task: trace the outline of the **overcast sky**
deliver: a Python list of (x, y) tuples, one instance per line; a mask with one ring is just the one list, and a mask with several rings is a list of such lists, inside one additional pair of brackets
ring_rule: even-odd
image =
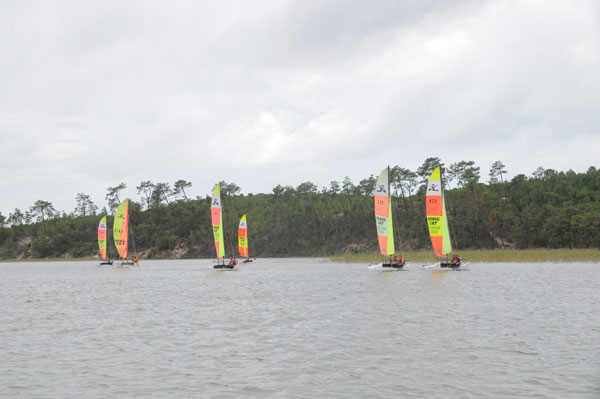
[(25, 211), (38, 199), (52, 202), (57, 210), (74, 211), (78, 191), (89, 195), (100, 208), (105, 205), (106, 188), (124, 182), (128, 187), (120, 197), (138, 198), (136, 187), (143, 180), (172, 183), (179, 179), (191, 181), (190, 196), (207, 196), (215, 182), (223, 180), (238, 184), (244, 193), (270, 192), (278, 184), (295, 186), (309, 180), (321, 188), (348, 175), (355, 183), (391, 164), (415, 170), (429, 156), (439, 156), (446, 165), (463, 160), (475, 160), (485, 182), (492, 161), (501, 160), (511, 176), (521, 173), (529, 175), (538, 167), (583, 172), (593, 165), (600, 168), (600, 7), (596, 1), (428, 1), (424, 0), (356, 1), (281, 1), (5, 1), (0, 2), (0, 211), (5, 217), (17, 207)]

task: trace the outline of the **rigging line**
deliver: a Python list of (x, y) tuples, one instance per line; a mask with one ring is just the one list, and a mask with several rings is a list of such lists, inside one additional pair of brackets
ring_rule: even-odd
[(137, 257), (137, 253), (135, 243), (133, 231), (133, 229), (131, 225), (131, 223), (129, 223), (129, 230), (131, 234), (132, 242), (135, 256)]

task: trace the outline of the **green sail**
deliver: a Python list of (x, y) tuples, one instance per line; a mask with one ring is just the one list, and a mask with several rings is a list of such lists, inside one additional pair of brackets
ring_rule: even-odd
[(448, 225), (448, 219), (446, 213), (445, 197), (443, 195), (442, 198), (442, 207), (443, 215), (442, 219), (443, 227), (442, 225), (443, 237), (443, 252), (447, 254), (451, 252), (452, 248), (449, 230)]

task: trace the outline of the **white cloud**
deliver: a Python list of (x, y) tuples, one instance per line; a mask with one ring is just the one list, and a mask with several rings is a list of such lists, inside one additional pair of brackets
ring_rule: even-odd
[(416, 169), (428, 156), (440, 156), (446, 164), (473, 159), (480, 167), (485, 181), (490, 163), (500, 158), (511, 174), (530, 173), (537, 167), (582, 170), (598, 162), (592, 149), (597, 145), (600, 55), (599, 8), (594, 1), (490, 1), (350, 2), (333, 0), (315, 3), (299, 1), (265, 2), (122, 2), (89, 4), (66, 0), (52, 3), (27, 1), (3, 4), (0, 16), (0, 140), (1, 211), (6, 214), (16, 207), (25, 209), (39, 198), (53, 202), (58, 209), (73, 210), (77, 191), (87, 193), (102, 207), (107, 186), (128, 183), (127, 196), (137, 198), (135, 186), (144, 180), (171, 182), (181, 178), (194, 182), (190, 195), (206, 195), (216, 180), (236, 181), (246, 192), (268, 192), (277, 184), (296, 185), (309, 179), (320, 187), (349, 175), (355, 182), (390, 164)]

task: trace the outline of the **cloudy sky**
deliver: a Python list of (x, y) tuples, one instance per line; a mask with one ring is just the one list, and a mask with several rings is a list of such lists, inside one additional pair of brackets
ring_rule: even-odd
[(308, 180), (320, 187), (349, 176), (355, 183), (391, 164), (415, 170), (429, 156), (439, 156), (447, 165), (462, 160), (474, 160), (486, 182), (490, 164), (501, 159), (511, 176), (521, 173), (529, 175), (538, 167), (583, 172), (593, 165), (600, 168), (600, 6), (594, 0), (434, 1), (423, 0), (357, 1), (342, 0), (200, 1), (4, 1), (0, 2), (0, 211), (5, 217), (16, 207), (26, 210), (39, 198), (53, 203), (57, 210), (73, 211), (77, 192), (86, 193), (102, 209), (107, 187), (127, 183), (123, 196), (138, 199), (136, 187), (143, 180), (172, 183), (180, 178), (193, 182), (188, 194), (206, 196), (216, 181), (235, 182), (246, 193), (270, 192), (278, 184), (295, 186)]

